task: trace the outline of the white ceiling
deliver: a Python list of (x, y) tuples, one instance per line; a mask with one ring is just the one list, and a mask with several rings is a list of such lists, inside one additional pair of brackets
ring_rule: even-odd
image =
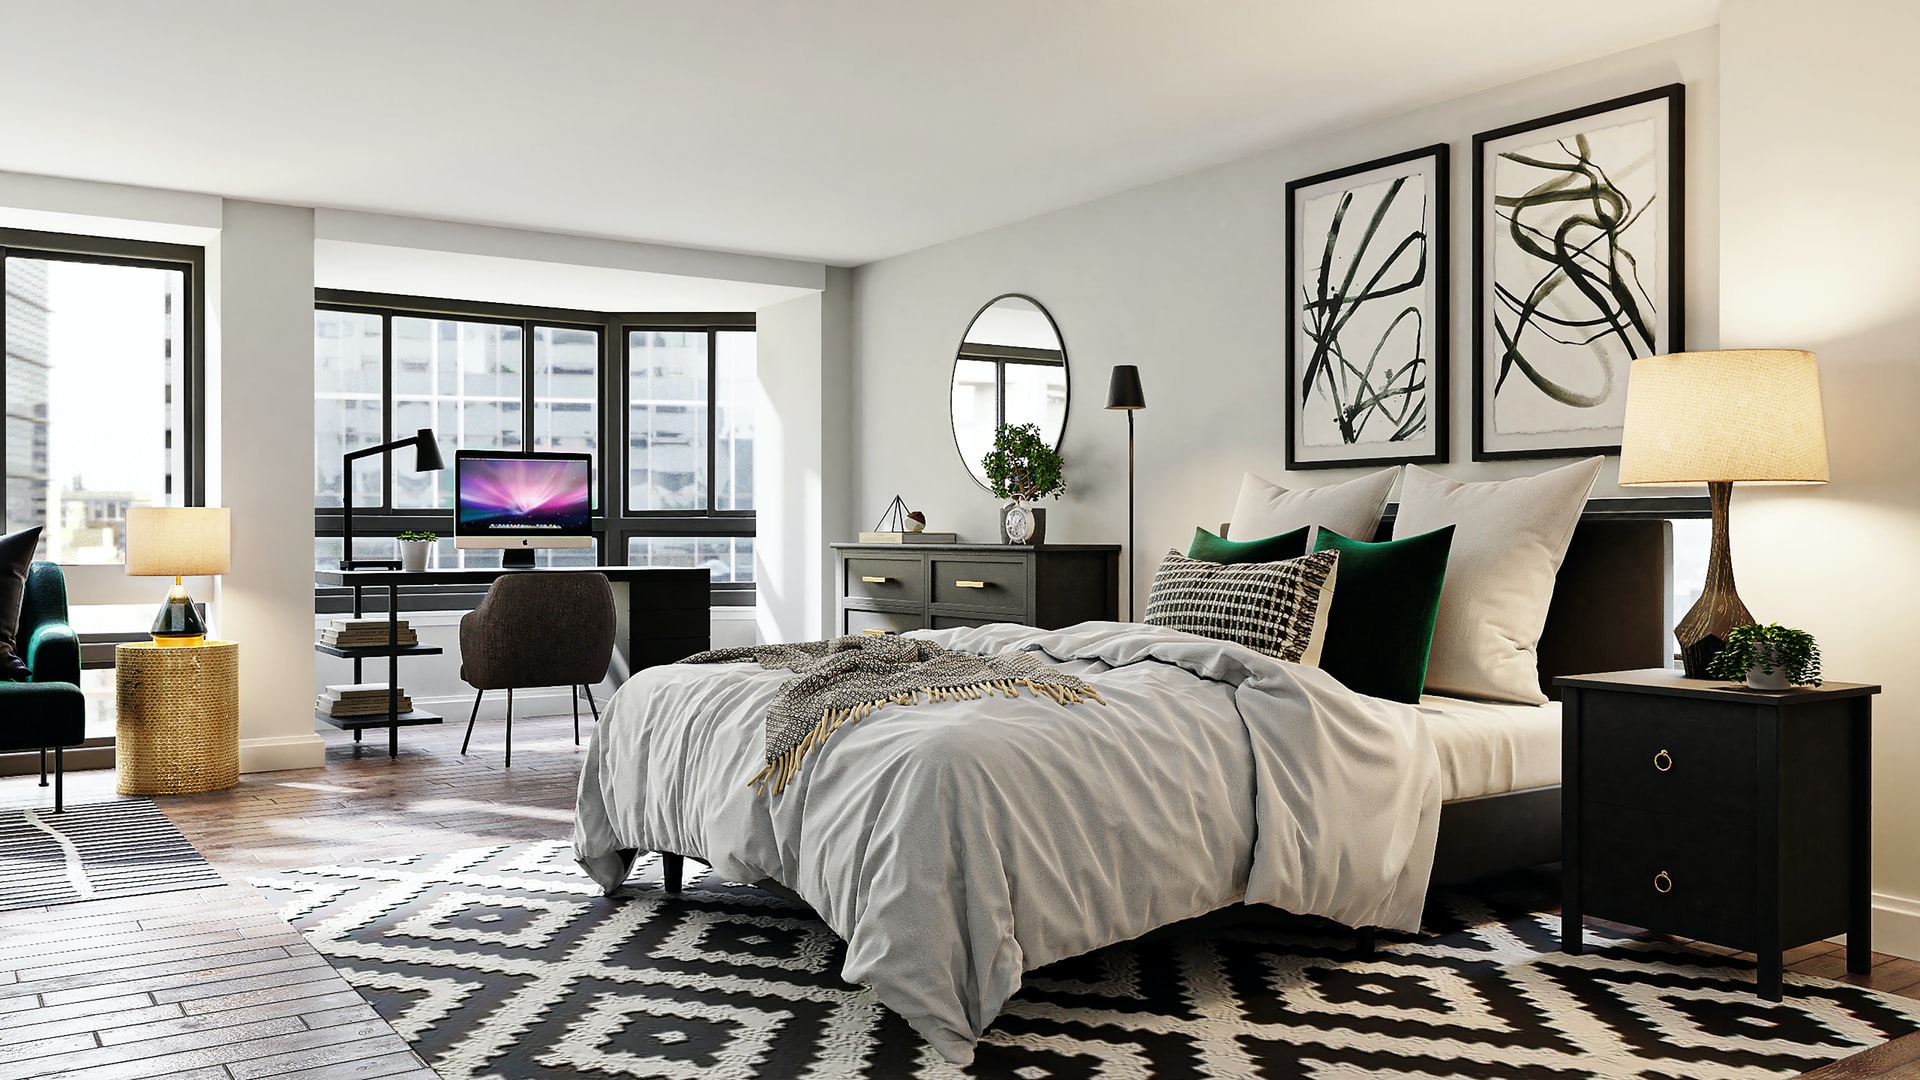
[(1603, 12), (1526, 0), (377, 0), (0, 0), (0, 169), (259, 199), (859, 264), (1188, 171), (1308, 134), (1448, 98), (1715, 23), (1720, 0), (1611, 0)]

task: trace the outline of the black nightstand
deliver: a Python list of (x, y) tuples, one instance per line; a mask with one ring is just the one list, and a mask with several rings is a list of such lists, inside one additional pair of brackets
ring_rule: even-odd
[(1871, 701), (1879, 686), (1830, 682), (1821, 687), (1770, 693), (1657, 669), (1558, 678), (1563, 694), (1563, 950), (1581, 953), (1583, 917), (1588, 915), (1756, 953), (1759, 994), (1772, 1001), (1782, 997), (1782, 951), (1846, 932), (1849, 971), (1863, 973), (1870, 969)]

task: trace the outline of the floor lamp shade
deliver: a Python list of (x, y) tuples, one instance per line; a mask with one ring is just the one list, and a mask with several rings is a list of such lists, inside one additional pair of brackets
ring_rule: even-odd
[(187, 576), (222, 575), (231, 568), (230, 511), (226, 508), (202, 507), (129, 507), (126, 528), (126, 573), (130, 576), (170, 576), (176, 579), (151, 628), (152, 639), (159, 645), (198, 645), (204, 642), (207, 629), (181, 579)]
[(1654, 356), (1633, 362), (1629, 377), (1619, 481), (1622, 486), (1708, 486), (1712, 515), (1712, 538), (1706, 579), (1700, 599), (1677, 623), (1675, 632), (1687, 676), (1705, 679), (1707, 665), (1724, 644), (1728, 630), (1755, 621), (1737, 595), (1730, 555), (1729, 509), (1733, 483), (1796, 484), (1825, 483), (1830, 478), (1816, 357), (1810, 352), (1791, 350), (1727, 350)]

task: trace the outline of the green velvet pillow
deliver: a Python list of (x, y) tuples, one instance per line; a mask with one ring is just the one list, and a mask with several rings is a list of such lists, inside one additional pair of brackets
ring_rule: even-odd
[(1382, 542), (1358, 542), (1326, 528), (1319, 529), (1316, 551), (1340, 551), (1338, 576), (1328, 616), (1320, 667), (1358, 693), (1414, 704), (1422, 694), (1454, 527), (1450, 526), (1408, 538)]
[(1266, 538), (1244, 541), (1227, 540), (1203, 528), (1197, 528), (1186, 557), (1196, 560), (1227, 565), (1283, 561), (1301, 557), (1307, 554), (1308, 537), (1311, 530), (1310, 526)]

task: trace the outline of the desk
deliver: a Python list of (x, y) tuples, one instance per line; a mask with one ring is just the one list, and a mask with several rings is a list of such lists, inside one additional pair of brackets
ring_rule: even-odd
[(397, 626), (401, 586), (489, 585), (504, 573), (600, 573), (617, 588), (626, 588), (628, 631), (624, 649), (617, 647), (612, 669), (617, 682), (643, 668), (676, 661), (710, 648), (710, 572), (705, 568), (604, 566), (513, 570), (498, 568), (434, 569), (419, 571), (380, 569), (315, 572), (318, 585), (353, 588), (353, 615), (360, 618), (364, 611), (363, 589), (374, 586), (388, 590), (389, 646), (341, 649), (316, 643), (317, 651), (354, 660), (356, 682), (361, 681), (360, 661), (383, 658), (388, 662), (389, 711), (382, 715), (345, 718), (319, 717), (356, 734), (368, 727), (388, 728), (390, 756), (396, 756), (399, 727), (443, 722), (439, 716), (421, 711), (398, 711), (398, 658), (404, 655), (425, 655), (442, 651), (435, 646), (398, 646)]

